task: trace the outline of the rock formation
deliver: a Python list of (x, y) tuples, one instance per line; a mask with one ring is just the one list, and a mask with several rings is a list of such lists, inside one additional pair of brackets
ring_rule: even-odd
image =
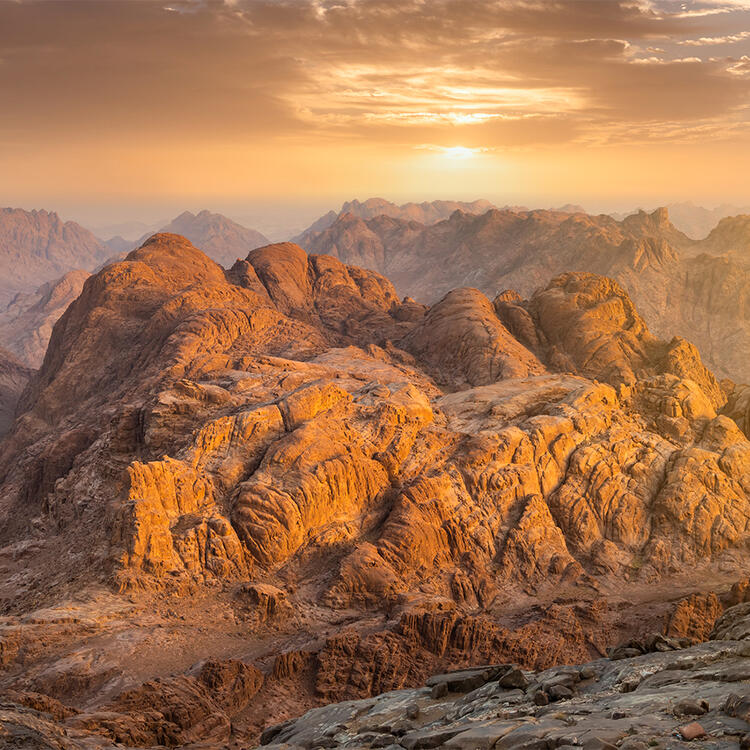
[(448, 219), (431, 225), (386, 215), (363, 218), (353, 213), (342, 213), (330, 227), (306, 234), (300, 241), (309, 252), (333, 254), (345, 263), (355, 263), (389, 276), (401, 294), (408, 294), (423, 302), (434, 303), (456, 286), (475, 286), (491, 298), (508, 288), (527, 296), (548, 282), (551, 276), (571, 271), (586, 271), (613, 277), (624, 287), (655, 334), (665, 339), (679, 334), (697, 346), (705, 362), (719, 375), (742, 383), (750, 380), (750, 331), (747, 320), (750, 279), (747, 263), (748, 234), (742, 218), (725, 219), (705, 242), (693, 242), (671, 224), (666, 208), (648, 214), (642, 211), (618, 221), (610, 217), (558, 211), (490, 210), (480, 216), (456, 210)]
[(314, 705), (419, 685), (432, 673), (467, 664), (513, 662), (535, 671), (596, 658), (619, 641), (671, 627), (696, 638), (711, 608), (679, 604), (746, 579), (750, 522), (750, 444), (733, 417), (738, 408), (686, 340), (655, 338), (619, 283), (593, 274), (570, 273), (551, 280), (528, 299), (510, 291), (491, 300), (475, 288), (453, 290), (430, 308), (398, 296), (387, 278), (326, 256), (308, 255), (292, 242), (261, 247), (225, 271), (181, 236), (159, 233), (125, 258), (90, 277), (54, 328), (43, 364), (22, 393), (12, 431), (0, 445), (0, 665), (0, 686), (17, 697), (0, 721), (13, 732), (35, 733), (52, 747), (96, 741), (142, 746), (250, 742), (270, 721), (299, 714)]
[(499, 748), (506, 750), (534, 747), (640, 748), (664, 746), (685, 748), (695, 738), (718, 748), (746, 747), (750, 741), (750, 693), (747, 688), (748, 612), (739, 608), (726, 614), (735, 627), (718, 626), (713, 635), (715, 640), (685, 649), (676, 639), (651, 638), (651, 647), (618, 649), (636, 653), (628, 659), (617, 656), (575, 666), (563, 666), (537, 672), (523, 671), (513, 664), (491, 664), (431, 676), (423, 687), (383, 694), (372, 698), (314, 709), (300, 718), (267, 728), (261, 739), (263, 748), (353, 747), (362, 748)]

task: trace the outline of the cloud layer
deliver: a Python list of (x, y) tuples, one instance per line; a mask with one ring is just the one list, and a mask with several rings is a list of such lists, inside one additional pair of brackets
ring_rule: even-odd
[(674, 144), (744, 138), (750, 117), (750, 1), (693, 2), (618, 0), (207, 0), (72, 2), (65, 0), (0, 2), (0, 142), (19, 153), (32, 148), (139, 143), (153, 150), (174, 150), (180, 144), (240, 144), (267, 149), (380, 148), (389, 152), (461, 146), (483, 153), (566, 147)]

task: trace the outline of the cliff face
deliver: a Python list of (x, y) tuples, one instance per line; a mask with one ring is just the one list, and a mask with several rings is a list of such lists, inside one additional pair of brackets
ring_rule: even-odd
[(593, 657), (623, 635), (666, 625), (675, 597), (740, 579), (747, 563), (750, 525), (750, 443), (724, 409), (737, 410), (687, 340), (655, 338), (623, 288), (611, 278), (571, 272), (550, 281), (528, 299), (509, 292), (490, 300), (479, 289), (456, 289), (430, 308), (400, 297), (385, 277), (287, 243), (256, 249), (226, 272), (182, 237), (160, 233), (126, 258), (92, 276), (55, 326), (43, 364), (23, 394), (14, 428), (2, 445), (0, 488), (0, 594), (7, 616), (1, 631), (2, 685), (49, 709), (58, 699), (83, 712), (65, 719), (67, 727), (136, 746), (253, 738), (269, 716), (284, 718), (314, 704), (418, 684), (431, 671), (476, 660), (512, 660), (534, 669)]
[(589, 271), (617, 279), (627, 291), (651, 328), (658, 336), (682, 335), (694, 343), (709, 366), (718, 374), (742, 382), (750, 380), (750, 327), (746, 294), (750, 281), (742, 217), (724, 220), (705, 242), (693, 242), (671, 224), (665, 208), (649, 214), (641, 211), (618, 222), (610, 217), (547, 211), (491, 211), (479, 216), (459, 212), (432, 226), (381, 216), (367, 220), (351, 215), (341, 215), (333, 225), (304, 239), (310, 252), (329, 253), (348, 263), (356, 263), (388, 275), (401, 293), (429, 303), (437, 300), (456, 286), (471, 285), (492, 296), (504, 289), (514, 289), (527, 296), (546, 283), (551, 276), (570, 271)]
[(16, 407), (22, 393), (33, 373), (31, 369), (26, 367), (17, 360), (11, 352), (0, 349), (0, 437), (5, 435), (13, 423)]

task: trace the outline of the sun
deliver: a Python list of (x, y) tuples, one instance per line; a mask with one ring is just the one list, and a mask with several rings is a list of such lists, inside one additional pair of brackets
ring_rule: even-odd
[(462, 146), (445, 147), (443, 152), (446, 157), (453, 159), (467, 159), (475, 156), (477, 150)]

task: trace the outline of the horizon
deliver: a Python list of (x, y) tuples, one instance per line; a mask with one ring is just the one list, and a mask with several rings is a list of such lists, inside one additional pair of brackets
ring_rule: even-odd
[[(87, 211), (85, 207), (34, 206), (4, 205), (0, 208), (28, 211), (46, 211), (57, 214), (63, 222), (73, 222), (87, 229), (100, 239), (106, 241), (120, 236), (128, 240), (138, 240), (145, 234), (158, 231), (186, 212), (197, 215), (203, 211), (223, 216), (249, 229), (254, 229), (266, 235), (271, 242), (287, 240), (306, 229), (316, 220), (330, 211), (341, 213), (344, 203), (357, 201), (364, 203), (369, 200), (384, 200), (399, 206), (410, 203), (419, 204), (443, 201), (468, 202), (487, 200), (500, 210), (516, 207), (523, 207), (529, 210), (553, 210), (567, 206), (578, 206), (591, 216), (610, 215), (619, 219), (643, 211), (650, 213), (660, 208), (690, 207), (711, 212), (729, 208), (750, 213), (750, 207), (728, 202), (707, 205), (694, 201), (673, 201), (642, 205), (615, 204), (608, 207), (603, 205), (599, 210), (575, 201), (561, 201), (547, 205), (526, 205), (522, 203), (490, 199), (483, 196), (459, 198), (447, 197), (418, 200), (404, 200), (374, 195), (366, 197), (353, 197), (330, 204), (323, 201), (286, 204), (282, 202), (265, 205), (254, 203), (213, 206), (197, 203), (186, 206), (178, 203), (147, 207), (139, 214), (137, 208), (126, 208), (120, 213), (101, 215)], [(117, 227), (134, 227), (129, 231), (114, 231)]]

